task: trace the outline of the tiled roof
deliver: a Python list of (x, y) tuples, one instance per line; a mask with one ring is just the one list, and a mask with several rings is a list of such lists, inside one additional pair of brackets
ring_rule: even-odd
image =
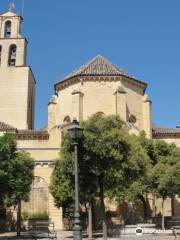
[(17, 140), (45, 140), (49, 139), (49, 133), (45, 130), (21, 130), (17, 129), (12, 126), (0, 121), (0, 132), (13, 132), (15, 135)]
[(0, 131), (8, 131), (6, 130), (10, 131), (8, 130), (14, 130), (15, 132), (16, 128), (14, 128), (14, 127), (10, 125), (0, 121)]
[(81, 67), (74, 71), (70, 74), (66, 76), (65, 77), (63, 80), (55, 84), (55, 86), (65, 81), (78, 76), (124, 76), (128, 78), (132, 79), (142, 84), (146, 87), (147, 85), (147, 83), (141, 81), (130, 75), (122, 70), (118, 67), (114, 65), (109, 61), (100, 55), (97, 55), (97, 56), (88, 62), (86, 64), (81, 66)]
[(47, 131), (41, 130), (18, 130), (16, 134), (16, 139), (21, 140), (48, 140), (49, 138), (49, 133)]
[(169, 128), (165, 127), (153, 126), (152, 129), (153, 138), (166, 137), (180, 137), (180, 128)]

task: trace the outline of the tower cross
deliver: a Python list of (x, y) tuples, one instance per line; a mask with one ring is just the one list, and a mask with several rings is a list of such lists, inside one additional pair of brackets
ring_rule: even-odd
[(12, 13), (13, 9), (15, 9), (15, 5), (14, 2), (10, 2), (9, 5), (9, 11), (11, 11)]

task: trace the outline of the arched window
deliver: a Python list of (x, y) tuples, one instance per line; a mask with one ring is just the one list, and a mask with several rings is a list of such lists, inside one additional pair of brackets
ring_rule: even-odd
[(28, 202), (22, 202), (22, 210), (23, 216), (26, 212), (27, 217), (32, 218), (40, 217), (43, 219), (47, 219), (49, 213), (48, 196), (49, 193), (48, 188), (47, 182), (42, 178), (38, 176), (35, 176), (33, 182), (31, 186), (31, 191), (30, 193)]
[(99, 111), (100, 112), (96, 112), (94, 115), (102, 117), (106, 115), (104, 113)]
[(16, 52), (17, 48), (16, 45), (11, 45), (9, 49), (9, 56), (8, 65), (11, 66), (15, 66), (16, 62)]
[(2, 46), (0, 44), (0, 66), (1, 64), (1, 60), (2, 50)]
[(63, 139), (65, 135), (67, 132), (67, 130), (71, 122), (71, 120), (69, 116), (68, 115), (64, 118), (63, 123), (63, 127), (61, 133), (61, 138)]
[(11, 21), (7, 21), (5, 22), (4, 33), (4, 37), (6, 38), (10, 38), (11, 36)]
[(129, 122), (135, 124), (137, 120), (135, 116), (134, 115), (130, 115), (129, 120)]

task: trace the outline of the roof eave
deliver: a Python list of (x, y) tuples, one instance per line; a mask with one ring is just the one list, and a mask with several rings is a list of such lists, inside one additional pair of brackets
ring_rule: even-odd
[(21, 20), (23, 20), (23, 17), (19, 14), (13, 12), (11, 13), (14, 13), (14, 16), (4, 16), (4, 14), (5, 14), (10, 11), (6, 11), (1, 13), (0, 12), (0, 16), (9, 18), (12, 17), (20, 17)]
[(159, 133), (155, 132), (153, 133), (152, 134), (154, 139), (158, 139), (171, 138), (179, 138), (180, 137), (180, 133)]
[(137, 83), (138, 83), (144, 87), (144, 91), (145, 91), (147, 87), (147, 83), (145, 82), (143, 82), (135, 78), (122, 74), (106, 75), (95, 75), (97, 74), (91, 75), (84, 75), (78, 74), (76, 75), (71, 77), (60, 81), (54, 84), (54, 88), (55, 92), (57, 89), (56, 87), (60, 85), (62, 85), (67, 82), (71, 81), (73, 79), (77, 79), (79, 77), (124, 77), (136, 82)]

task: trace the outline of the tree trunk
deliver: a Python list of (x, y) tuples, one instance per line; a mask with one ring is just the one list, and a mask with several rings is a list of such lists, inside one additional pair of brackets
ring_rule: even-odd
[(172, 196), (171, 199), (171, 213), (173, 217), (175, 215), (174, 208), (174, 198), (176, 197)]
[(88, 216), (88, 239), (91, 240), (92, 238), (92, 198), (89, 203)]
[(86, 201), (84, 205), (85, 209), (85, 219), (87, 231), (87, 235), (88, 233), (88, 208), (86, 203)]
[(104, 191), (103, 182), (103, 178), (101, 178), (99, 182), (100, 192), (100, 198), (101, 214), (102, 222), (103, 238), (105, 240), (107, 240), (107, 229), (106, 218), (105, 211), (104, 196)]
[(143, 205), (143, 214), (144, 222), (147, 223), (148, 217), (148, 212), (147, 203), (145, 197), (142, 195), (140, 195), (138, 196), (141, 201)]
[(165, 223), (164, 219), (165, 221), (164, 216), (164, 203), (165, 199), (163, 197), (162, 199), (162, 230), (165, 230), (165, 226), (164, 221)]
[(4, 207), (3, 201), (0, 195), (0, 219), (5, 219), (6, 217), (6, 209)]
[(97, 222), (96, 224), (95, 210), (95, 200), (92, 196), (91, 206), (92, 212), (92, 230), (96, 230)]
[(17, 237), (20, 237), (21, 227), (21, 200), (18, 201), (17, 210)]
[(6, 209), (4, 207), (3, 201), (0, 195), (0, 224), (1, 222), (0, 227), (0, 231), (4, 231), (6, 223)]

